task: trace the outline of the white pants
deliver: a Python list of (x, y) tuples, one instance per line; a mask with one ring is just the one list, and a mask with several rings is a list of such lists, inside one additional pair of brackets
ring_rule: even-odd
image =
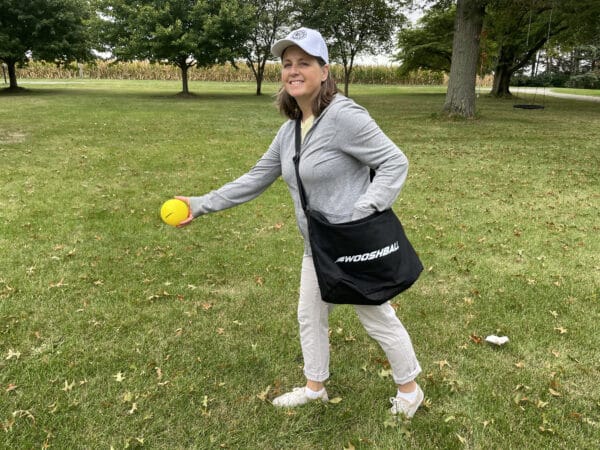
[[(302, 263), (298, 316), (301, 345), (304, 361), (304, 374), (306, 378), (313, 381), (322, 382), (329, 378), (329, 350), (328, 317), (335, 305), (326, 303), (322, 301), (312, 257), (304, 255)], [(360, 321), (369, 335), (378, 342), (385, 353), (390, 363), (395, 384), (404, 384), (415, 379), (421, 371), (409, 335), (397, 316), (392, 306), (387, 302), (379, 306), (359, 305), (354, 305)]]

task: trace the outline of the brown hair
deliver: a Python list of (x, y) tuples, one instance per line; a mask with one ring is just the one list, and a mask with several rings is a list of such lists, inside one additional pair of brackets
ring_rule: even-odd
[[(330, 72), (326, 80), (321, 83), (320, 91), (313, 101), (312, 110), (314, 116), (318, 117), (331, 102), (336, 93), (338, 93), (338, 89), (335, 81), (332, 77)], [(281, 113), (290, 119), (294, 120), (302, 117), (302, 113), (296, 100), (285, 91), (285, 87), (281, 86), (276, 99), (276, 105)], [(325, 63), (321, 58), (317, 58), (320, 65), (324, 67)]]

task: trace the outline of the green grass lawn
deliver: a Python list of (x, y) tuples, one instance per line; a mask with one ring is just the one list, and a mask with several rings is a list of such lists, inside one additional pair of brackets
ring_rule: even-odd
[(579, 95), (600, 96), (600, 90), (598, 89), (585, 89), (563, 88), (550, 88), (550, 90), (558, 93), (562, 93)]
[[(327, 388), (334, 403), (313, 404), (291, 411), (275, 409), (268, 400), (304, 382), (295, 313), (302, 247), (289, 194), (281, 179), (254, 202), (199, 219), (182, 231), (159, 222), (160, 203), (174, 195), (203, 194), (244, 173), (267, 148), (283, 120), (273, 106), (276, 85), (265, 85), (266, 96), (255, 97), (253, 84), (191, 83), (192, 98), (177, 97), (180, 82), (76, 81), (65, 83), (21, 83), (28, 91), (0, 98), (0, 448), (108, 449), (112, 448), (357, 449), (439, 448), (446, 449), (596, 448), (600, 437), (600, 356), (598, 345), (600, 270), (600, 109), (597, 104), (547, 98), (545, 110), (515, 110), (512, 101), (479, 97), (477, 120), (449, 120), (438, 114), (445, 97), (443, 89), (370, 86), (351, 86), (351, 95), (368, 109), (386, 133), (405, 151), (411, 163), (409, 178), (395, 208), (427, 268), (417, 284), (393, 302), (413, 341), (424, 372), (419, 379), (427, 402), (411, 421), (393, 420), (387, 411), (394, 388), (383, 352), (366, 335), (350, 306), (337, 307), (331, 318), (332, 375)], [(510, 342), (498, 348), (483, 341), (490, 334), (509, 336)]]

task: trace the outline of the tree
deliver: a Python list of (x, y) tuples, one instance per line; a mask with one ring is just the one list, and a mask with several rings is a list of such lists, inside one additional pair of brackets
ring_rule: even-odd
[(401, 62), (400, 70), (404, 73), (419, 69), (440, 70), (449, 73), (452, 56), (452, 42), (454, 29), (455, 7), (449, 8), (432, 8), (423, 15), (415, 27), (404, 27), (398, 33), (398, 52), (395, 56), (396, 60)]
[(271, 49), (282, 29), (288, 25), (294, 8), (293, 2), (289, 0), (250, 0), (249, 3), (254, 6), (253, 28), (248, 39), (243, 48), (243, 52), (247, 65), (252, 71), (256, 80), (256, 94), (261, 96), (261, 88), (264, 77), (265, 66), (269, 60), (272, 60)]
[(486, 4), (485, 0), (458, 0), (455, 21), (450, 74), (446, 98), (443, 110), (452, 115), (457, 115), (468, 118), (475, 117), (475, 96), (476, 79), (479, 56), (479, 46)]
[(183, 94), (189, 94), (188, 79), (188, 69), (194, 66), (207, 66), (228, 61), (235, 65), (235, 57), (239, 55), (241, 46), (246, 39), (250, 30), (250, 10), (235, 0), (101, 0), (101, 13), (104, 18), (105, 32), (109, 49), (117, 59), (131, 60), (144, 59), (154, 62), (173, 64), (181, 70)]
[(344, 67), (344, 94), (348, 95), (350, 80), (355, 58), (358, 54), (374, 54), (391, 50), (391, 38), (396, 27), (403, 23), (407, 19), (399, 12), (395, 3), (382, 0), (305, 0), (300, 2), (302, 24), (306, 26), (318, 29), (328, 43), (330, 59), (341, 61)]
[(558, 2), (551, 0), (504, 0), (503, 2), (497, 1), (489, 10), (488, 28), (490, 37), (498, 44), (497, 60), (494, 72), (492, 95), (502, 97), (511, 95), (509, 88), (511, 79), (514, 74), (530, 64), (539, 50), (548, 45), (550, 40), (566, 43), (589, 43), (596, 39), (600, 30), (600, 3), (596, 0), (565, 0)]
[(18, 90), (16, 71), (17, 64), (24, 64), (31, 58), (39, 60), (54, 61), (58, 63), (67, 63), (74, 60), (85, 60), (91, 58), (90, 45), (87, 25), (90, 17), (90, 12), (88, 2), (81, 0), (0, 0), (0, 61), (4, 62), (8, 68), (10, 90)]

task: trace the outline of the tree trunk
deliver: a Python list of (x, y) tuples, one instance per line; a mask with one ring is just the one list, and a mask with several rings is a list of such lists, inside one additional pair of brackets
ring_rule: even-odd
[(264, 74), (266, 62), (266, 57), (264, 61), (264, 62), (258, 66), (258, 70), (255, 74), (256, 82), (256, 95), (258, 96), (262, 95), (262, 85), (264, 78)]
[(262, 95), (262, 88), (263, 76), (261, 73), (256, 79), (256, 95), (258, 96)]
[(493, 86), (492, 88), (491, 95), (498, 97), (510, 97), (511, 95), (509, 88), (512, 75), (514, 72), (514, 62), (516, 57), (513, 49), (509, 46), (504, 45), (499, 49), (498, 60), (494, 72)]
[(348, 97), (351, 69), (346, 65), (344, 65), (344, 96)]
[(182, 94), (187, 95), (189, 94), (188, 81), (188, 72), (189, 66), (185, 63), (181, 65), (180, 66), (182, 77)]
[(458, 0), (454, 31), (452, 57), (448, 88), (443, 110), (452, 115), (459, 115), (469, 119), (475, 115), (476, 79), (478, 64), (480, 38), (485, 10), (485, 3), (481, 0)]
[(512, 73), (508, 67), (504, 65), (500, 66), (497, 66), (494, 74), (493, 85), (492, 90), (490, 94), (496, 97), (511, 97), (512, 95), (509, 89)]
[(17, 82), (16, 69), (16, 61), (8, 60), (10, 61), (6, 61), (9, 78), (9, 90), (15, 90), (19, 89)]
[(261, 63), (261, 58), (256, 62), (256, 66), (251, 57), (247, 55), (246, 59), (246, 63), (247, 67), (251, 70), (255, 78), (256, 82), (256, 95), (258, 96), (262, 95), (262, 84), (264, 80), (264, 75), (267, 58), (265, 57)]

